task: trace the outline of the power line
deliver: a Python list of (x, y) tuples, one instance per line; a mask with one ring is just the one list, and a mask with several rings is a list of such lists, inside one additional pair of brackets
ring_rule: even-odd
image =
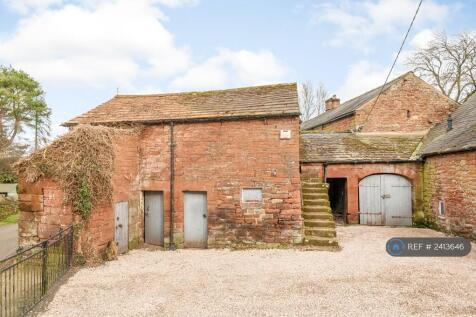
[(402, 42), (398, 52), (388, 73), (385, 80), (384, 84), (382, 85), (378, 95), (375, 101), (367, 114), (367, 115), (363, 123), (360, 128), (361, 130), (365, 124), (366, 124), (368, 120), (370, 115), (378, 101), (386, 85), (396, 63), (405, 43), (414, 23), (419, 11), (422, 4), (423, 0), (420, 0), (420, 1), (408, 29)]

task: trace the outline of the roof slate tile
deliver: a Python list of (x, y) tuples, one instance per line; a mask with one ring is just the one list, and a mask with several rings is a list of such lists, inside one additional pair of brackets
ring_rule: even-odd
[(385, 134), (379, 135), (364, 133), (355, 134), (351, 133), (305, 133), (301, 135), (300, 150), (300, 162), (375, 162), (414, 161), (419, 159), (415, 153), (424, 135), (408, 134), (403, 135)]
[(476, 94), (475, 94), (463, 104), (458, 107), (451, 115), (453, 121), (451, 130), (447, 131), (448, 124), (446, 120), (432, 128), (425, 139), (421, 148), (420, 153), (424, 156), (462, 151), (476, 149)]
[(200, 92), (171, 93), (148, 95), (119, 95), (83, 114), (65, 123), (65, 127), (78, 124), (103, 123), (136, 123), (199, 120), (228, 119), (247, 117), (265, 117), (289, 115), (299, 115), (299, 110), (296, 83), (291, 83), (231, 89)]

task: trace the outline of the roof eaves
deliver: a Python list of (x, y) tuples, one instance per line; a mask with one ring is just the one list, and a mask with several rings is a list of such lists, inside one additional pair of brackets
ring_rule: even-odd
[(432, 156), (450, 154), (462, 152), (466, 152), (476, 150), (476, 145), (472, 145), (472, 146), (465, 147), (461, 147), (454, 149), (449, 149), (437, 151), (426, 152), (421, 154), (421, 157), (424, 158)]
[(309, 130), (314, 129), (318, 127), (320, 127), (326, 124), (328, 124), (353, 115), (355, 114), (355, 110), (348, 112), (340, 115), (334, 118), (328, 120), (322, 123), (320, 123), (314, 126), (308, 127), (303, 127), (300, 129), (305, 130)]
[(249, 119), (279, 118), (286, 117), (292, 117), (299, 116), (301, 112), (285, 112), (281, 113), (269, 114), (251, 115), (229, 116), (215, 116), (195, 118), (179, 118), (161, 119), (139, 120), (126, 120), (120, 121), (116, 120), (106, 121), (99, 121), (84, 123), (72, 120), (62, 123), (61, 126), (68, 127), (84, 124), (98, 125), (105, 124), (103, 125), (112, 124), (153, 124), (168, 123), (172, 122), (177, 123), (207, 122), (244, 120)]
[[(350, 99), (343, 103), (340, 107), (345, 106), (345, 104), (350, 104), (357, 99), (362, 97), (368, 94), (375, 92), (383, 93), (396, 83), (407, 76), (414, 72), (409, 71), (395, 78), (389, 82), (384, 85), (371, 89), (357, 96)], [(306, 127), (305, 129), (313, 129), (320, 126), (339, 120), (351, 114), (354, 114), (356, 110), (360, 108), (364, 105), (370, 102), (376, 98), (374, 95), (370, 100), (366, 100), (361, 103), (354, 109), (350, 111), (340, 115), (337, 117), (331, 118), (325, 121), (313, 126)], [(317, 118), (320, 116), (316, 117)]]
[(320, 160), (306, 159), (300, 160), (300, 162), (305, 163), (321, 163), (330, 165), (335, 164), (368, 164), (387, 163), (391, 164), (392, 163), (399, 163), (418, 162), (422, 161), (421, 158), (416, 158), (414, 159), (411, 158), (407, 159), (403, 159), (381, 160), (364, 160), (366, 159), (358, 160), (360, 159), (352, 160)]

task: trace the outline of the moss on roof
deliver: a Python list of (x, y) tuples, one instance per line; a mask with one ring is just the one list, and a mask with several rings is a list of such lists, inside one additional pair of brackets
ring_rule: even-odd
[(379, 162), (398, 161), (413, 161), (419, 159), (414, 154), (424, 135), (404, 135), (384, 134), (380, 135), (360, 133), (359, 134), (347, 133), (328, 133), (324, 134), (318, 133), (301, 134), (300, 155), (300, 161), (305, 162), (351, 162), (366, 161)]

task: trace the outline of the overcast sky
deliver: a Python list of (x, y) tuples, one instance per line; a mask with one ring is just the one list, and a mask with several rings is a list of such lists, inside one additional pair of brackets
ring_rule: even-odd
[[(382, 84), (416, 8), (418, 0), (319, 1), (303, 0), (110, 0), (0, 0), (0, 64), (13, 66), (29, 73), (43, 85), (49, 106), (53, 109), (53, 130), (55, 135), (62, 132), (59, 124), (93, 107), (119, 93), (143, 93), (200, 90), (282, 82), (322, 81), (331, 93), (336, 94), (344, 100)], [(453, 1), (425, 0), (402, 56), (402, 61), (415, 48), (424, 47), (434, 32), (445, 31), (449, 34), (476, 30), (476, 1)], [(394, 75), (398, 75), (406, 70), (404, 63), (399, 63)]]

